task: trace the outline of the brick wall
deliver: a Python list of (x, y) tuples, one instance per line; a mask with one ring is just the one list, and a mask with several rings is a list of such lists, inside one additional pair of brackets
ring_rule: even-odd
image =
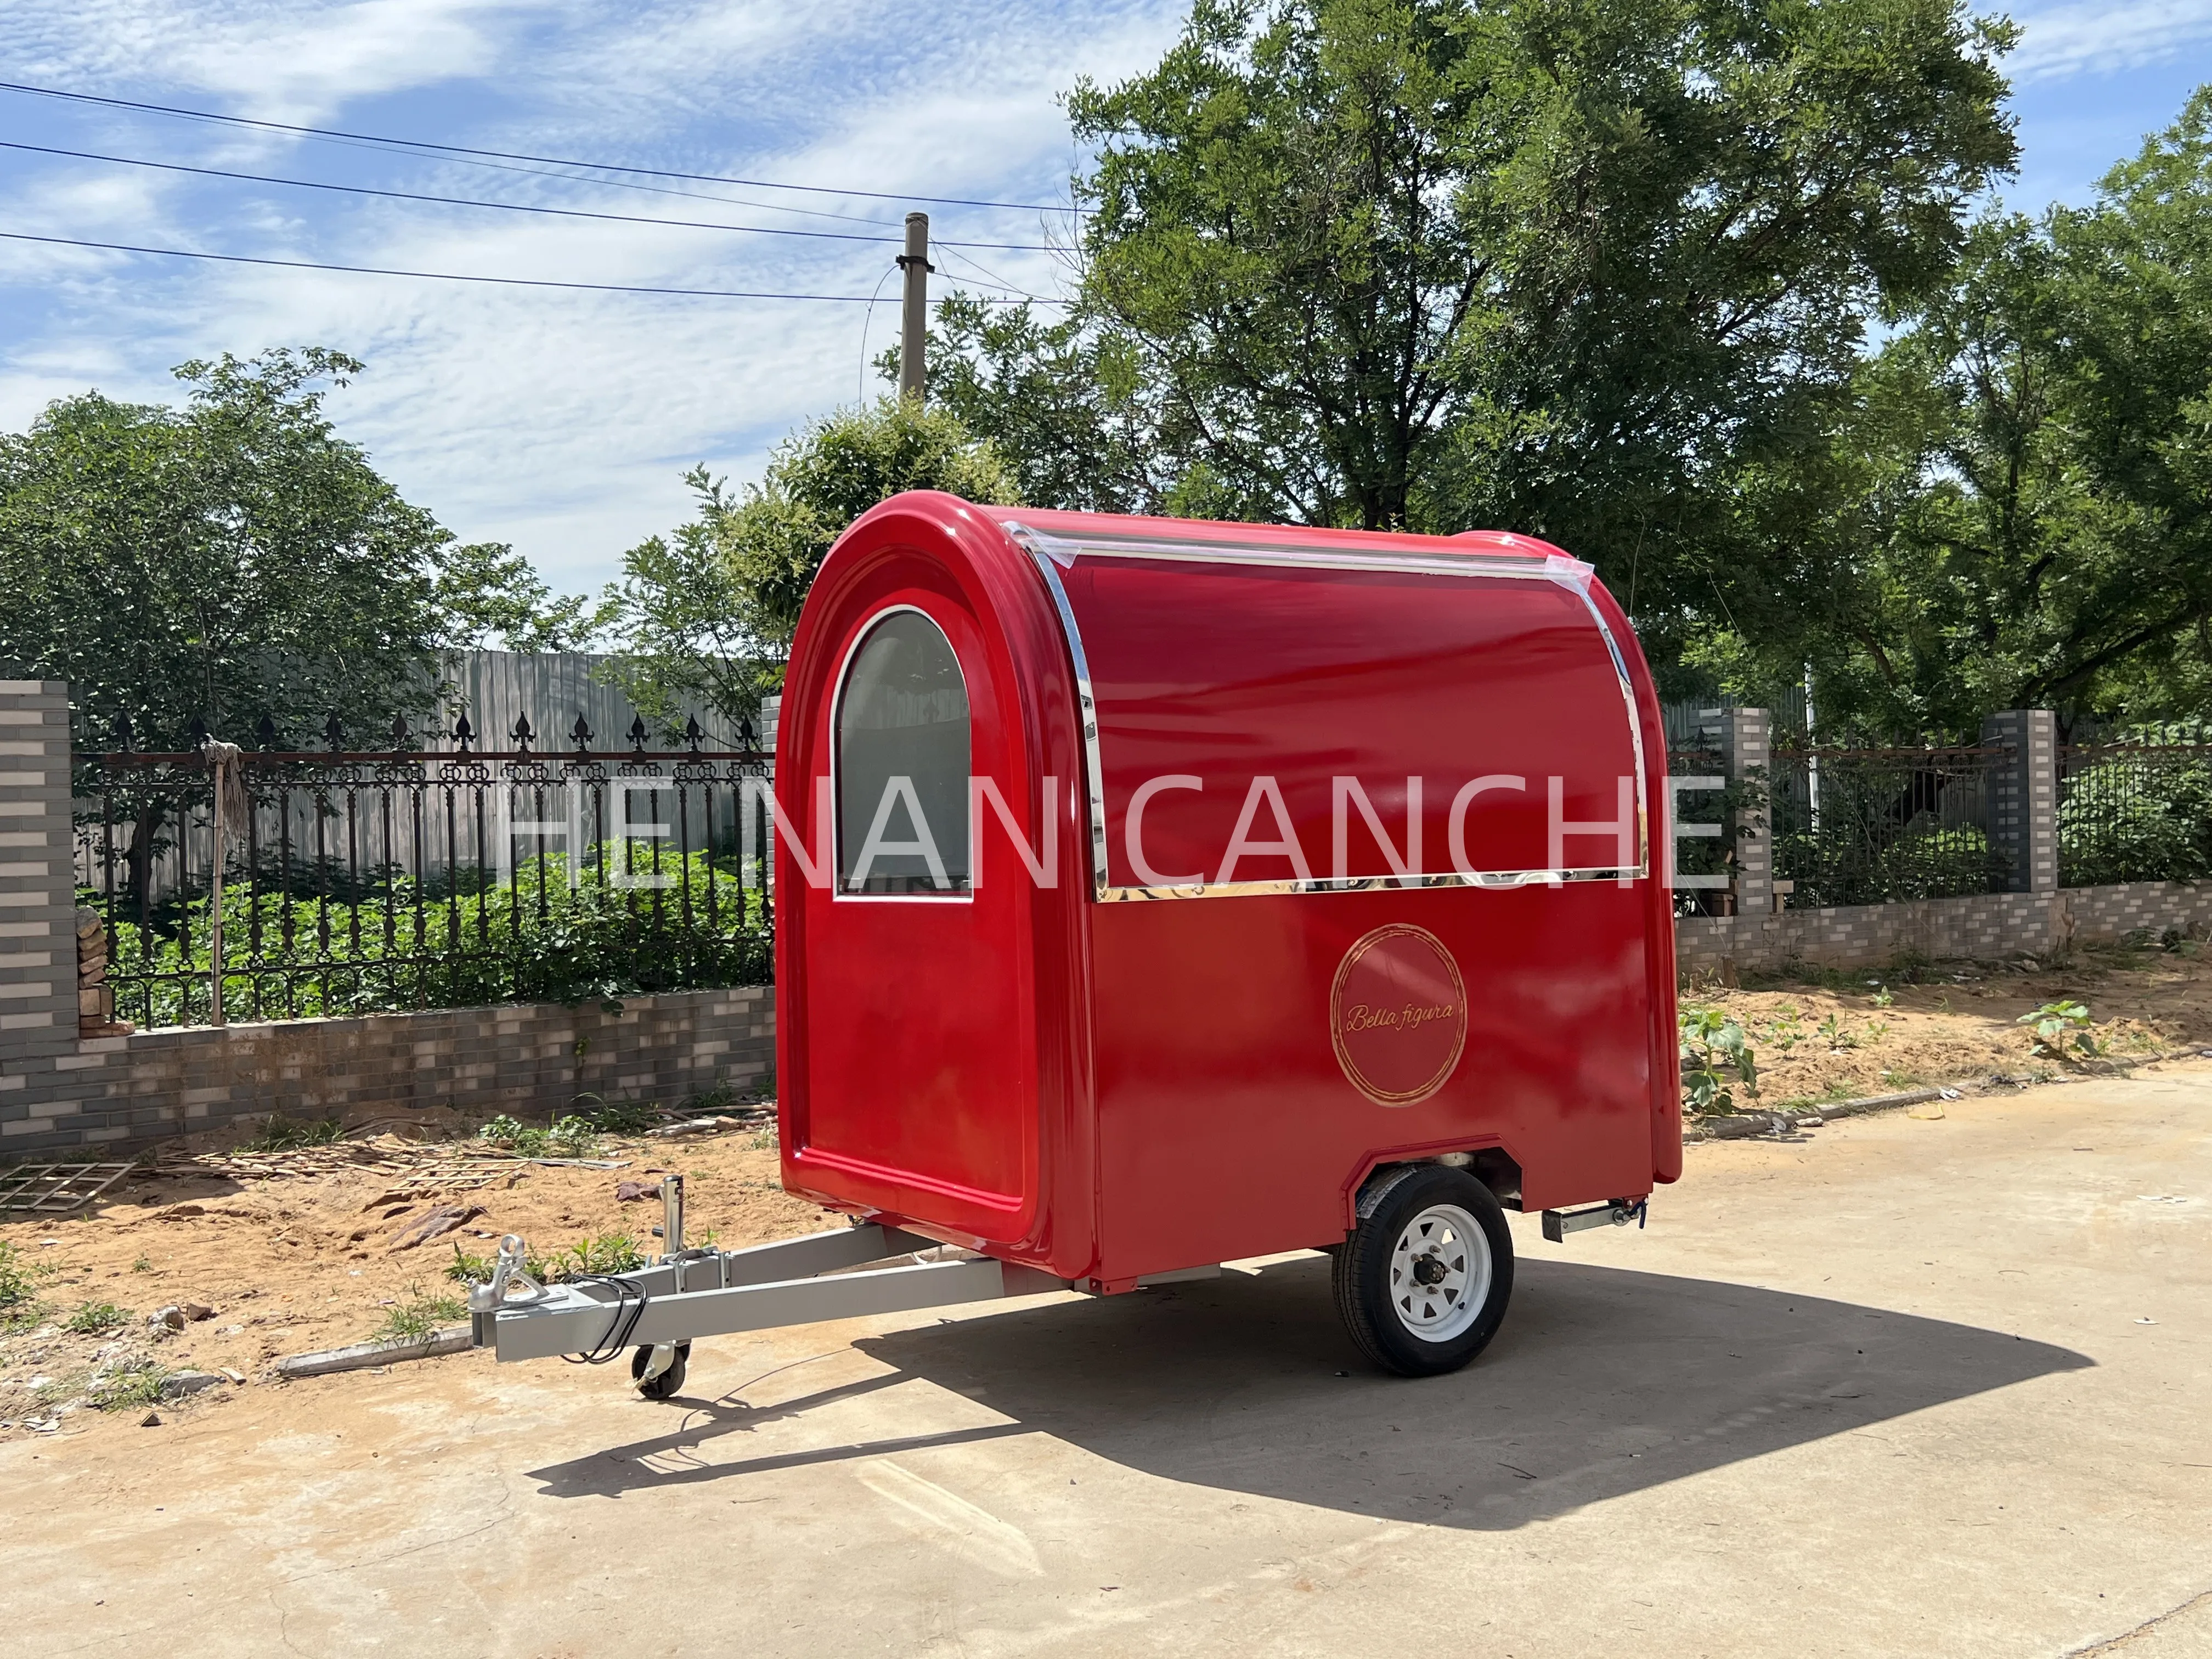
[(77, 1033), (76, 946), (72, 888), (69, 736), (66, 688), (59, 684), (0, 679), (0, 1152), (13, 1149), (9, 1132), (36, 1115), (33, 1102), (76, 1063)]
[(2001, 958), (2117, 940), (2132, 930), (2212, 927), (2212, 887), (2161, 883), (2136, 883), (2042, 893), (2014, 892), (1874, 905), (1682, 919), (1676, 927), (1677, 964), (1683, 972), (1709, 974), (1745, 969), (1775, 970), (1794, 962), (1840, 968), (1881, 966), (1908, 951), (1929, 957)]
[(617, 1016), (591, 1006), (527, 1005), (157, 1030), (79, 1041), (0, 1109), (0, 1155), (111, 1144), (136, 1145), (274, 1112), (299, 1120), (337, 1116), (349, 1122), (440, 1105), (538, 1118), (569, 1109), (577, 1094), (674, 1101), (726, 1082), (742, 1090), (766, 1079), (774, 1061), (774, 993), (765, 987), (629, 998)]

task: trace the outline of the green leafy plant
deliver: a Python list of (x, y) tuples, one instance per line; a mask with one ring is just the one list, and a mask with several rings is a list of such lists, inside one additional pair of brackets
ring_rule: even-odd
[(386, 1310), (386, 1319), (373, 1340), (392, 1345), (421, 1340), (434, 1334), (441, 1325), (454, 1322), (466, 1316), (465, 1303), (453, 1297), (423, 1293), (418, 1284), (408, 1285), (408, 1297)]
[(2067, 1060), (2095, 1056), (2104, 1051), (2093, 1032), (2094, 1021), (2087, 1006), (2076, 1001), (2062, 1000), (2051, 1002), (2018, 1018), (2017, 1024), (2033, 1028), (2034, 1054), (2046, 1059)]
[(1832, 1052), (1841, 1052), (1858, 1046), (1858, 1037), (1843, 1029), (1839, 1017), (1831, 1012), (1816, 1029), (1816, 1035), (1827, 1044)]
[(146, 1273), (153, 1270), (153, 1265), (149, 1257), (141, 1253), (132, 1262), (131, 1270), (135, 1273)]
[(627, 1232), (618, 1231), (583, 1238), (555, 1258), (554, 1277), (570, 1278), (583, 1274), (608, 1273), (630, 1271), (647, 1265), (647, 1258), (637, 1239)]
[(1733, 1110), (1735, 1100), (1727, 1072), (1748, 1096), (1755, 1098), (1758, 1093), (1756, 1054), (1740, 1021), (1716, 1008), (1692, 1006), (1679, 1010), (1684, 1103), (1693, 1114), (1719, 1113)]
[(36, 1296), (38, 1282), (52, 1273), (53, 1268), (27, 1260), (12, 1242), (0, 1240), (0, 1328), (32, 1322), (44, 1310)]
[(453, 1248), (453, 1260), (443, 1270), (446, 1279), (458, 1283), (473, 1285), (490, 1282), (495, 1263), (494, 1258), (465, 1251), (457, 1243)]
[[(226, 939), (258, 942), (251, 959), (225, 971), (226, 1006), (244, 1012), (268, 1004), (289, 1018), (338, 1017), (385, 1010), (547, 1001), (619, 1010), (622, 996), (771, 981), (774, 927), (763, 891), (743, 885), (734, 856), (669, 851), (659, 840), (609, 840), (569, 854), (556, 852), (519, 862), (505, 878), (467, 869), (420, 881), (394, 869), (354, 884), (345, 868), (297, 859), (288, 867), (271, 859), (258, 868), (255, 882), (227, 884), (222, 914)], [(209, 896), (195, 890), (115, 923), (114, 963), (143, 985), (131, 1017), (152, 1026), (190, 1024), (205, 1010)], [(660, 886), (619, 884), (648, 877)]]
[(479, 1127), (476, 1139), (485, 1144), (529, 1157), (587, 1157), (596, 1145), (596, 1129), (591, 1118), (574, 1115), (562, 1116), (545, 1127), (529, 1125), (502, 1113)]
[(112, 1303), (88, 1301), (81, 1304), (65, 1322), (66, 1329), (81, 1334), (97, 1334), (121, 1326), (130, 1320), (131, 1312)]

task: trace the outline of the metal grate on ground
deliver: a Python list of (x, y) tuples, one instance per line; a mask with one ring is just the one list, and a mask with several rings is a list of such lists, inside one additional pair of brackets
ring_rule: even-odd
[(135, 1160), (120, 1162), (28, 1164), (0, 1170), (0, 1213), (68, 1213), (86, 1206), (121, 1178), (140, 1166)]

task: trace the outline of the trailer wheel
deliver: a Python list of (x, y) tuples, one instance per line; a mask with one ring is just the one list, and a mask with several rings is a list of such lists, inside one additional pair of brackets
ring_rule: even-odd
[(1489, 1343), (1502, 1322), (1511, 1291), (1514, 1262), (1510, 1237), (1502, 1210), (1487, 1188), (1466, 1170), (1443, 1166), (1414, 1166), (1384, 1188), (1375, 1206), (1334, 1256), (1332, 1278), (1338, 1310), (1356, 1345), (1376, 1364), (1403, 1376), (1439, 1376), (1466, 1365)]
[(654, 1351), (652, 1346), (641, 1346), (635, 1350), (630, 1371), (642, 1397), (653, 1400), (665, 1400), (677, 1395), (685, 1379), (690, 1342), (674, 1344), (673, 1352), (665, 1368), (654, 1376), (647, 1375)]

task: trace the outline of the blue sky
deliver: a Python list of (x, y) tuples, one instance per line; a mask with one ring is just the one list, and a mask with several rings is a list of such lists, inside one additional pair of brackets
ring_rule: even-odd
[[(1183, 7), (1155, 0), (759, 4), (731, 0), (9, 0), (0, 10), (0, 80), (257, 118), (514, 152), (783, 182), (1036, 204), (1063, 201), (1073, 156), (1056, 95), (1080, 75), (1109, 82), (1146, 68), (1173, 37)], [(465, 537), (514, 542), (561, 588), (594, 587), (614, 574), (623, 549), (686, 516), (680, 473), (696, 460), (744, 478), (792, 425), (860, 393), (862, 362), (896, 330), (896, 280), (870, 315), (865, 306), (509, 289), (196, 262), (0, 240), (0, 427), (21, 428), (49, 398), (95, 386), (120, 398), (173, 398), (168, 367), (188, 357), (280, 344), (332, 344), (367, 361), (369, 373), (333, 399), (333, 414), (404, 493)], [(647, 227), (364, 198), (0, 149), (0, 229), (85, 240), (329, 262), (605, 283), (868, 295), (889, 270), (891, 246)], [(0, 92), (0, 141), (249, 173), (631, 214), (895, 237), (907, 203), (663, 179), (562, 177)], [(2099, 174), (2171, 118), (2212, 66), (2212, 0), (2022, 6), (2023, 42), (2010, 64), (2024, 157), (2005, 197), (2023, 208), (2087, 199)], [(939, 258), (943, 276), (1053, 294), (1062, 283), (1063, 214), (933, 205), (935, 237), (1037, 246)]]

